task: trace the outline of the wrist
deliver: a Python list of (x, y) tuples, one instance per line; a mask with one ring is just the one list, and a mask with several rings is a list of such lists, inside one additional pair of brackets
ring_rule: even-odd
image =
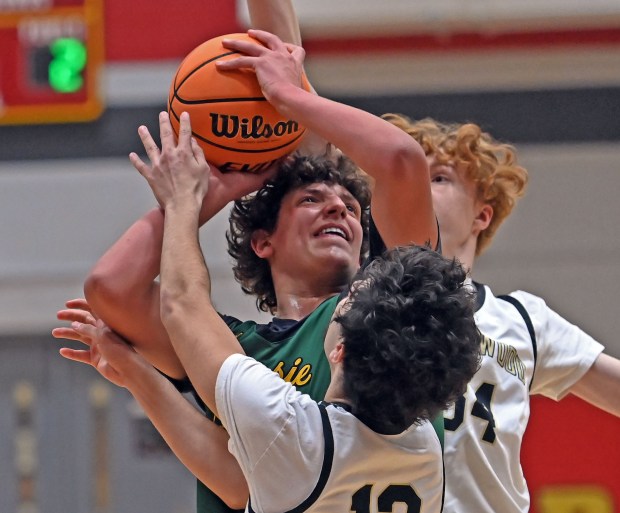
[(280, 114), (284, 116), (289, 117), (291, 102), (297, 98), (301, 94), (307, 93), (302, 89), (290, 83), (284, 83), (278, 83), (271, 86), (265, 92), (265, 97)]
[(170, 216), (181, 216), (189, 218), (198, 217), (200, 213), (201, 209), (201, 203), (195, 202), (193, 198), (186, 201), (180, 201), (172, 202), (166, 205), (165, 210), (165, 215)]

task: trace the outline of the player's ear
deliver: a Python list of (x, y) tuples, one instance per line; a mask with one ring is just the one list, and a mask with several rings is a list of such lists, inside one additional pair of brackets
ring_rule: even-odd
[(477, 215), (474, 220), (473, 228), (475, 232), (476, 236), (480, 233), (487, 229), (493, 217), (493, 209), (491, 205), (487, 204), (482, 204)]
[(253, 250), (258, 257), (263, 259), (267, 259), (272, 256), (273, 252), (273, 248), (271, 244), (270, 238), (270, 234), (265, 230), (260, 229), (253, 232), (251, 239), (251, 245)]
[(329, 358), (330, 363), (335, 364), (340, 363), (343, 361), (345, 349), (344, 343), (340, 342), (334, 348), (329, 354)]

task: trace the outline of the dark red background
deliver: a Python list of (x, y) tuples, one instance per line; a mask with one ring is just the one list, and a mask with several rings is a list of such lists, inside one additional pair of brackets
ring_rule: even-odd
[[(614, 511), (620, 510), (620, 419), (598, 409), (573, 396), (569, 396), (559, 402), (536, 396), (532, 398), (530, 421), (523, 444), (522, 462), (532, 498), (532, 513), (601, 513), (577, 508), (553, 511), (539, 509), (538, 499), (546, 490), (568, 491), (573, 487), (592, 486), (611, 496), (615, 505)], [(610, 393), (619, 393), (610, 389)]]

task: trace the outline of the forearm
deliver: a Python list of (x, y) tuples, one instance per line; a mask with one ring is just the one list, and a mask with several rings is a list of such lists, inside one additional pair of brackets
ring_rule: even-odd
[(214, 309), (210, 297), (210, 277), (201, 251), (197, 233), (198, 226), (196, 210), (186, 202), (181, 202), (177, 206), (167, 207), (163, 242), (161, 276), (161, 318), (170, 336), (174, 348), (197, 392), (208, 407), (217, 414), (215, 399), (215, 383), (220, 366), (227, 357), (234, 352), (242, 352), (238, 341)]
[(285, 42), (301, 46), (301, 38), (298, 20), (294, 7), (291, 0), (247, 0), (247, 3), (252, 27), (270, 32), (276, 35)]
[(195, 476), (213, 491), (232, 509), (242, 509), (247, 502), (248, 488), (238, 463), (228, 450), (228, 435), (225, 430), (208, 419), (193, 406), (164, 378), (151, 368), (132, 372), (132, 384), (128, 388), (176, 456)]
[[(248, 0), (247, 3), (252, 27), (272, 33), (278, 36), (282, 41), (300, 46), (302, 43), (298, 18), (292, 0)], [(330, 147), (328, 141), (311, 130), (307, 130), (297, 150), (300, 154), (323, 156), (327, 154)]]
[(615, 416), (620, 417), (620, 360), (612, 357), (606, 354), (601, 353), (590, 369), (571, 389), (570, 392), (593, 405)]
[(436, 245), (438, 236), (430, 189), (430, 174), (424, 151), (418, 143), (406, 133), (385, 120), (359, 109), (308, 93), (289, 84), (283, 84), (274, 91), (270, 100), (279, 111), (335, 145), (374, 180), (372, 207), (373, 216), (387, 246), (415, 243), (420, 244), (430, 242), (432, 247)]

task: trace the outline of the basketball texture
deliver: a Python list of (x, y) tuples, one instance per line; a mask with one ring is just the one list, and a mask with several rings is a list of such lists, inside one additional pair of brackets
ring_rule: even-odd
[[(253, 70), (241, 70), (219, 71), (215, 65), (216, 61), (236, 58), (239, 54), (224, 48), (221, 43), (222, 39), (241, 39), (262, 44), (245, 34), (241, 33), (220, 36), (207, 41), (190, 52), (180, 65), (170, 87), (168, 109), (173, 129), (178, 136), (180, 114), (186, 110), (190, 115), (193, 135), (204, 150), (207, 160), (224, 171), (259, 172), (278, 159), (293, 151), (299, 143), (305, 129), (293, 120), (283, 118), (264, 97), (255, 74)], [(309, 91), (309, 86), (304, 76), (304, 88)]]

